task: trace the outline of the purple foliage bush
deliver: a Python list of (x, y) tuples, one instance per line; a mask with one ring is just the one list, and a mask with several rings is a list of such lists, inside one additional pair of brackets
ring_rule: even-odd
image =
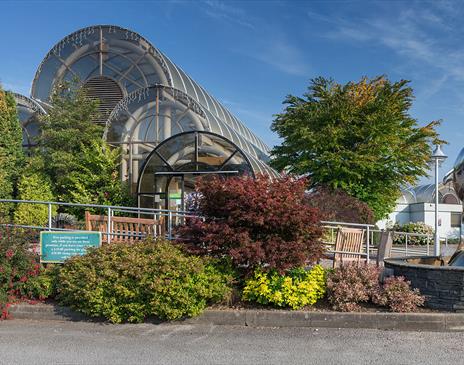
[(389, 307), (392, 312), (412, 312), (419, 306), (423, 306), (424, 302), (424, 297), (420, 293), (418, 289), (411, 289), (409, 284), (411, 283), (401, 276), (399, 277), (392, 277), (386, 278), (383, 287), (383, 291), (379, 301), (376, 303), (382, 305)]
[(361, 309), (359, 303), (368, 302), (374, 297), (379, 297), (381, 289), (379, 279), (380, 271), (377, 267), (369, 265), (362, 265), (358, 266), (354, 264), (349, 264), (336, 269), (330, 273), (327, 278), (327, 293), (329, 301), (332, 305), (333, 309), (346, 312), (357, 311)]
[(306, 194), (305, 201), (308, 206), (318, 209), (323, 220), (330, 221), (346, 222), (371, 224), (375, 223), (374, 214), (369, 205), (356, 198), (351, 196), (341, 189), (334, 189), (324, 186), (318, 186), (310, 192)]
[(368, 302), (389, 308), (392, 312), (410, 312), (415, 310), (424, 304), (424, 297), (420, 293), (418, 289), (411, 289), (410, 282), (406, 281), (404, 277), (390, 277), (386, 279), (382, 285), (379, 280), (380, 276), (380, 269), (375, 266), (367, 265), (348, 264), (334, 270), (328, 274), (327, 281), (327, 293), (328, 299), (334, 310), (349, 312), (361, 310), (360, 303), (368, 303)]

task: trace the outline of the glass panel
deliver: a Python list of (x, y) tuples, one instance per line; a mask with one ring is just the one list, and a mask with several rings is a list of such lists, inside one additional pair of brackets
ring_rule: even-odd
[(241, 152), (240, 152), (233, 156), (233, 158), (221, 169), (224, 171), (238, 171), (239, 173), (240, 174), (252, 176), (252, 170)]
[[(176, 172), (208, 172), (235, 171), (239, 174), (253, 175), (252, 170), (245, 157), (232, 143), (218, 136), (200, 132), (177, 135), (165, 143), (161, 143), (155, 150), (162, 155), (174, 169), (174, 172), (168, 171), (167, 167), (156, 153), (152, 154), (138, 190), (145, 193), (142, 189), (149, 189), (152, 184), (153, 193), (163, 193), (159, 199), (164, 199), (165, 207), (175, 210), (184, 208), (185, 202), (194, 191), (197, 175), (188, 173), (180, 175)], [(198, 161), (195, 157), (195, 135), (198, 135)], [(146, 179), (147, 174), (154, 175), (154, 180)], [(155, 174), (159, 172), (170, 172), (166, 175)]]
[[(113, 117), (108, 135), (109, 140), (114, 141), (118, 141), (127, 140), (128, 136), (133, 134), (133, 141), (162, 141), (174, 135), (187, 131), (198, 130), (203, 128), (204, 118), (195, 112), (186, 105), (186, 99), (178, 100), (184, 95), (177, 95), (161, 88), (152, 87), (138, 97), (128, 96), (119, 106), (127, 105), (127, 111), (121, 110), (117, 116)], [(159, 93), (158, 104), (157, 106), (157, 98)]]
[(40, 132), (40, 127), (38, 122), (34, 119), (33, 119), (26, 125), (26, 129), (28, 134), (31, 139), (36, 139), (33, 137), (35, 137), (39, 136)]
[(168, 205), (167, 209), (172, 210), (183, 210), (183, 180), (181, 176), (173, 176), (170, 180), (168, 191)]
[(99, 70), (98, 53), (92, 55), (94, 56), (89, 55), (85, 57), (79, 59), (71, 66), (74, 72), (78, 75), (80, 80), (85, 80), (91, 77), (91, 75), (94, 75), (96, 70)]
[(195, 142), (195, 138), (194, 133), (184, 134), (178, 136), (159, 146), (158, 151), (170, 164), (174, 164), (179, 161), (183, 157), (188, 155), (189, 151), (191, 152), (194, 147)]
[(155, 191), (153, 190), (154, 184), (154, 176), (153, 172), (149, 171), (152, 169), (146, 169), (141, 179), (139, 188), (139, 192), (142, 193), (152, 193)]
[[(52, 50), (49, 57), (45, 59), (38, 73), (37, 79), (34, 83), (34, 97), (44, 101), (48, 100), (52, 86), (56, 79), (72, 79), (67, 70), (63, 75), (63, 62), (73, 69), (72, 75), (77, 74), (83, 83), (89, 78), (99, 75), (99, 69), (100, 27), (103, 31), (103, 60), (104, 64), (103, 71), (104, 75), (117, 80), (137, 61), (137, 66), (131, 68), (128, 74), (129, 80), (121, 80), (121, 84), (126, 85), (126, 92), (129, 93), (139, 88), (158, 83), (160, 79), (156, 65), (159, 61), (150, 53), (146, 53), (147, 45), (145, 41), (141, 41), (140, 37), (134, 33), (117, 27), (95, 26), (71, 34), (59, 42)], [(146, 73), (145, 77), (141, 73)], [(138, 81), (134, 85), (134, 80)]]
[(55, 80), (55, 74), (60, 67), (61, 64), (60, 61), (53, 56), (50, 56), (42, 65), (38, 80), (35, 84), (35, 89), (33, 95), (34, 98), (44, 101), (47, 101), (51, 92), (51, 88)]
[(128, 133), (127, 126), (133, 124), (133, 120), (131, 120), (129, 116), (122, 110), (117, 117), (112, 119), (111, 126), (108, 132), (107, 137), (107, 142), (121, 142), (126, 140), (126, 137), (129, 137)]
[(464, 251), (461, 251), (450, 261), (449, 266), (458, 267), (464, 267)]
[(204, 164), (219, 168), (235, 150), (235, 147), (223, 139), (216, 136), (204, 134), (199, 134), (199, 141), (198, 162)]
[(461, 214), (459, 213), (451, 213), (451, 227), (454, 228), (460, 228), (461, 226)]
[(153, 195), (139, 195), (139, 201), (140, 207), (149, 208), (154, 208), (155, 204)]

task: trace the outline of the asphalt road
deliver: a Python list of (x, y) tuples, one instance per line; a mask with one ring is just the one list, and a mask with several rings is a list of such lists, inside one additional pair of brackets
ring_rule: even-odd
[(403, 332), (351, 329), (269, 328), (185, 325), (162, 324), (112, 325), (99, 323), (13, 320), (0, 322), (0, 364), (208, 364), (376, 364), (464, 364), (464, 333)]

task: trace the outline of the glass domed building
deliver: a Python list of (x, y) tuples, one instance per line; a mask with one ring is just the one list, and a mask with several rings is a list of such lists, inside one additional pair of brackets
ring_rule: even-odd
[(193, 190), (195, 179), (200, 175), (215, 174), (226, 176), (243, 174), (253, 176), (259, 174), (278, 175), (267, 163), (269, 159), (269, 149), (264, 142), (203, 88), (146, 39), (136, 32), (113, 25), (98, 25), (81, 29), (65, 37), (52, 47), (38, 67), (31, 87), (31, 98), (23, 98), (29, 101), (30, 116), (21, 118), (25, 132), (25, 146), (29, 145), (27, 138), (28, 133), (37, 134), (36, 124), (28, 121), (34, 113), (45, 113), (54, 86), (64, 81), (79, 80), (80, 86), (86, 88), (89, 96), (100, 100), (98, 118), (93, 122), (105, 125), (104, 139), (111, 145), (122, 148), (121, 177), (130, 184), (131, 190), (138, 198), (140, 207), (183, 209), (185, 196)]
[(35, 139), (39, 134), (39, 124), (38, 120), (39, 116), (45, 114), (46, 112), (42, 105), (33, 99), (23, 95), (16, 93), (12, 93), (16, 103), (17, 110), (23, 133), (23, 147), (27, 149), (34, 146), (36, 144)]
[[(435, 212), (435, 184), (426, 184), (402, 189), (401, 194), (397, 201), (394, 211), (390, 213), (387, 219), (377, 222), (377, 226), (383, 229), (387, 228), (396, 223), (401, 225), (413, 222), (422, 222), (432, 227), (434, 226)], [(454, 171), (450, 171), (445, 176), (443, 180), (438, 187), (438, 202), (439, 200), (438, 213), (439, 233), (440, 237), (456, 238), (461, 236), (462, 227), (462, 202), (458, 193), (454, 186), (452, 178)]]

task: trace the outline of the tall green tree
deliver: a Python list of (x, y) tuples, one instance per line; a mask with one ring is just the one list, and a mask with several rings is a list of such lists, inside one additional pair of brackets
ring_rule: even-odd
[(272, 164), (275, 168), (298, 174), (308, 174), (311, 178), (311, 185), (316, 186), (321, 184), (340, 189), (368, 204), (374, 212), (375, 219), (381, 219), (393, 210), (402, 186), (416, 183), (419, 177), (427, 175), (427, 164), (431, 151), (431, 143), (440, 143), (436, 129), (440, 122), (433, 121), (421, 127), (409, 113), (413, 99), (413, 92), (408, 81), (391, 82), (386, 77), (378, 77), (373, 79), (363, 78), (358, 82), (352, 82), (342, 85), (330, 79), (320, 77), (312, 80), (306, 93), (301, 97), (289, 95), (284, 102), (286, 107), (283, 113), (277, 115), (271, 127), (283, 140), (282, 144), (272, 149)]
[[(23, 168), (24, 160), (24, 156), (22, 148), (22, 130), (17, 113), (15, 100), (11, 94), (3, 90), (0, 85), (0, 166), (0, 199), (12, 199), (14, 196), (15, 186)], [(12, 206), (8, 204), (2, 204), (0, 207), (0, 216), (9, 216)]]
[[(43, 173), (44, 161), (39, 157), (30, 157), (28, 160), (23, 172), (18, 181), (17, 188), (17, 199), (22, 200), (55, 201), (49, 178)], [(48, 223), (48, 205), (22, 203), (17, 205), (13, 216), (15, 224), (42, 226)], [(57, 210), (57, 206), (52, 206), (52, 215), (56, 214)]]
[(103, 126), (96, 124), (92, 121), (98, 113), (98, 101), (88, 98), (85, 90), (73, 82), (60, 85), (53, 92), (50, 100), (51, 106), (49, 113), (41, 118), (41, 133), (38, 152), (45, 162), (44, 171), (49, 177), (52, 184), (55, 196), (62, 201), (81, 203), (104, 204), (120, 204), (127, 203), (128, 197), (127, 189), (119, 178), (120, 153), (118, 149), (113, 150), (102, 140)]

